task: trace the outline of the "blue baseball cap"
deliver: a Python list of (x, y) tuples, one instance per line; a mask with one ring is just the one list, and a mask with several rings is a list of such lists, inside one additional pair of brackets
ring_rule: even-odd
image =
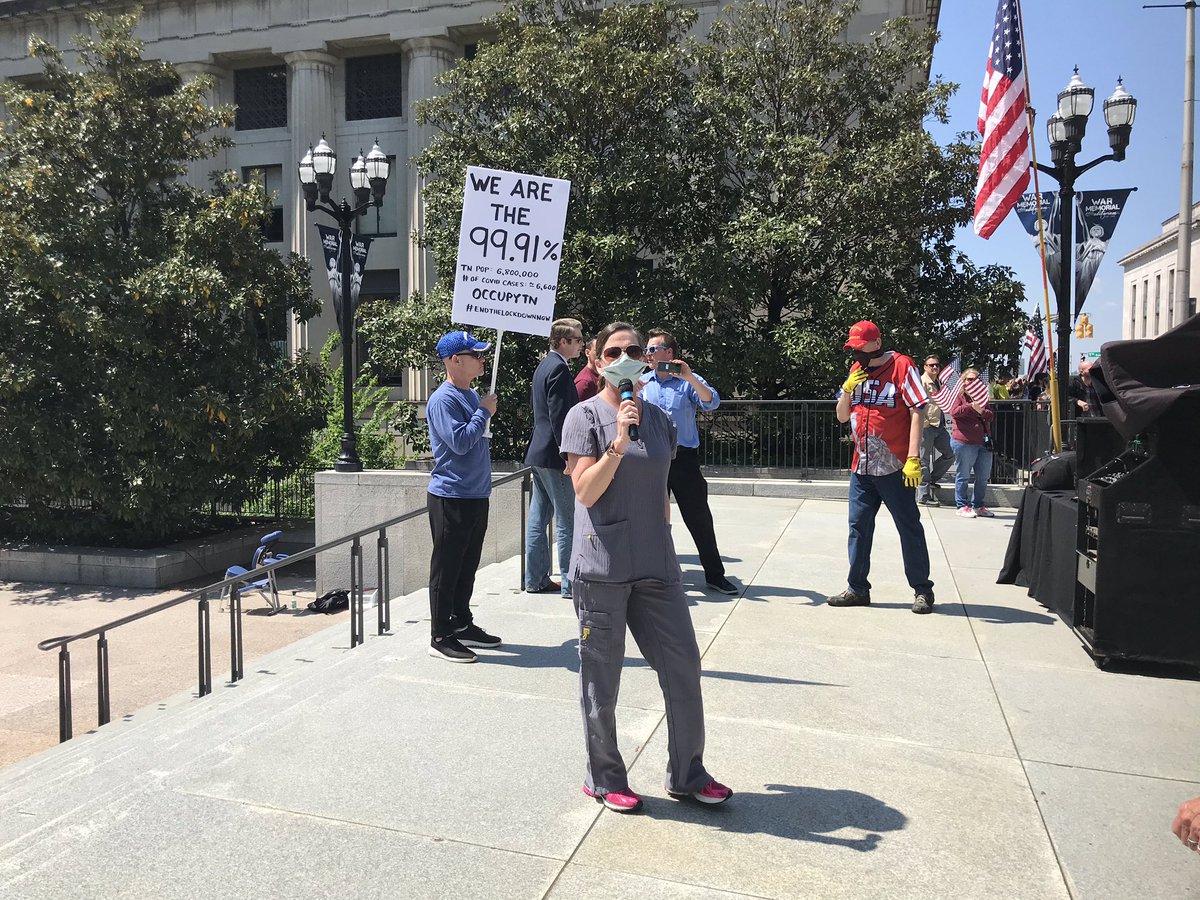
[(437, 343), (436, 350), (439, 357), (443, 359), (468, 351), (484, 352), (491, 348), (491, 343), (479, 341), (466, 331), (454, 331), (446, 334)]

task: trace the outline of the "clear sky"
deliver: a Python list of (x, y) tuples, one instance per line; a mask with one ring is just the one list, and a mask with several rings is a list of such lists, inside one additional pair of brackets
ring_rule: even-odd
[[(1121, 338), (1122, 270), (1117, 261), (1133, 249), (1162, 232), (1162, 222), (1179, 212), (1183, 99), (1184, 13), (1183, 9), (1144, 9), (1138, 0), (1023, 0), (1027, 67), (1033, 105), (1037, 113), (1034, 134), (1039, 162), (1051, 164), (1044, 121), (1056, 109), (1056, 98), (1078, 64), (1083, 81), (1095, 89), (1095, 104), (1077, 162), (1084, 163), (1109, 152), (1102, 105), (1122, 75), (1126, 89), (1138, 100), (1137, 113), (1125, 162), (1104, 162), (1076, 180), (1077, 191), (1134, 187), (1083, 308), (1096, 326), (1093, 340), (1071, 340), (1073, 362), (1082, 350), (1099, 350), (1102, 342)], [(932, 72), (960, 85), (950, 107), (950, 127), (933, 126), (931, 132), (943, 142), (958, 131), (974, 131), (997, 0), (947, 0), (942, 6)], [(977, 265), (996, 263), (1011, 266), (1026, 286), (1027, 310), (1043, 306), (1039, 256), (1013, 212), (987, 241), (977, 238), (969, 225), (959, 233), (959, 246)], [(1042, 190), (1057, 189), (1054, 180), (1042, 175)]]

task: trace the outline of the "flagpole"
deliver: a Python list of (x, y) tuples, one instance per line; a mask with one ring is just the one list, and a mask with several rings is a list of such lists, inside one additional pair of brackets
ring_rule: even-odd
[[(1017, 0), (1016, 6), (1023, 58), (1024, 73), (1026, 82), (1026, 110), (1028, 122), (1031, 162), (1037, 217), (1045, 311), (1045, 323), (1044, 334), (1048, 353), (1049, 371), (1049, 390), (1051, 406), (1051, 428), (1054, 453), (1062, 453), (1062, 411), (1059, 404), (1059, 394), (1054, 353), (1053, 333), (1046, 261), (1045, 232), (1040, 192), (1034, 133), (1034, 111), (1031, 104), (1032, 88), (1029, 72), (1029, 48), (1025, 38), (1023, 12), (1021, 0)], [(1063, 248), (1063, 265), (1067, 264), (1065, 256), (1067, 248)]]

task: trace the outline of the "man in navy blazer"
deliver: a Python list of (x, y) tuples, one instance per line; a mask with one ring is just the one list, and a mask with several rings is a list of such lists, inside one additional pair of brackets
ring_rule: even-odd
[[(531, 405), (534, 412), (534, 426), (524, 464), (533, 467), (532, 496), (526, 538), (525, 591), (532, 593), (560, 593), (566, 597), (571, 597), (568, 569), (571, 556), (575, 497), (570, 477), (564, 472), (565, 464), (560, 452), (563, 423), (570, 408), (579, 401), (568, 361), (578, 357), (583, 344), (582, 325), (577, 319), (563, 318), (551, 323), (550, 350), (535, 370), (531, 391)], [(561, 582), (555, 582), (550, 578), (551, 556), (547, 534), (548, 525), (552, 512), (556, 522), (558, 559)]]

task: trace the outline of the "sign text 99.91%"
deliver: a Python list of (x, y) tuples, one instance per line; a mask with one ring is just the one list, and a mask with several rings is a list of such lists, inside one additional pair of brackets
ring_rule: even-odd
[(521, 232), (510, 235), (507, 229), (478, 226), (470, 230), (468, 237), (472, 244), (481, 248), (483, 258), (489, 258), (489, 250), (494, 251), (490, 256), (500, 261), (532, 263), (542, 260), (558, 260), (559, 243), (544, 239), (540, 235)]

